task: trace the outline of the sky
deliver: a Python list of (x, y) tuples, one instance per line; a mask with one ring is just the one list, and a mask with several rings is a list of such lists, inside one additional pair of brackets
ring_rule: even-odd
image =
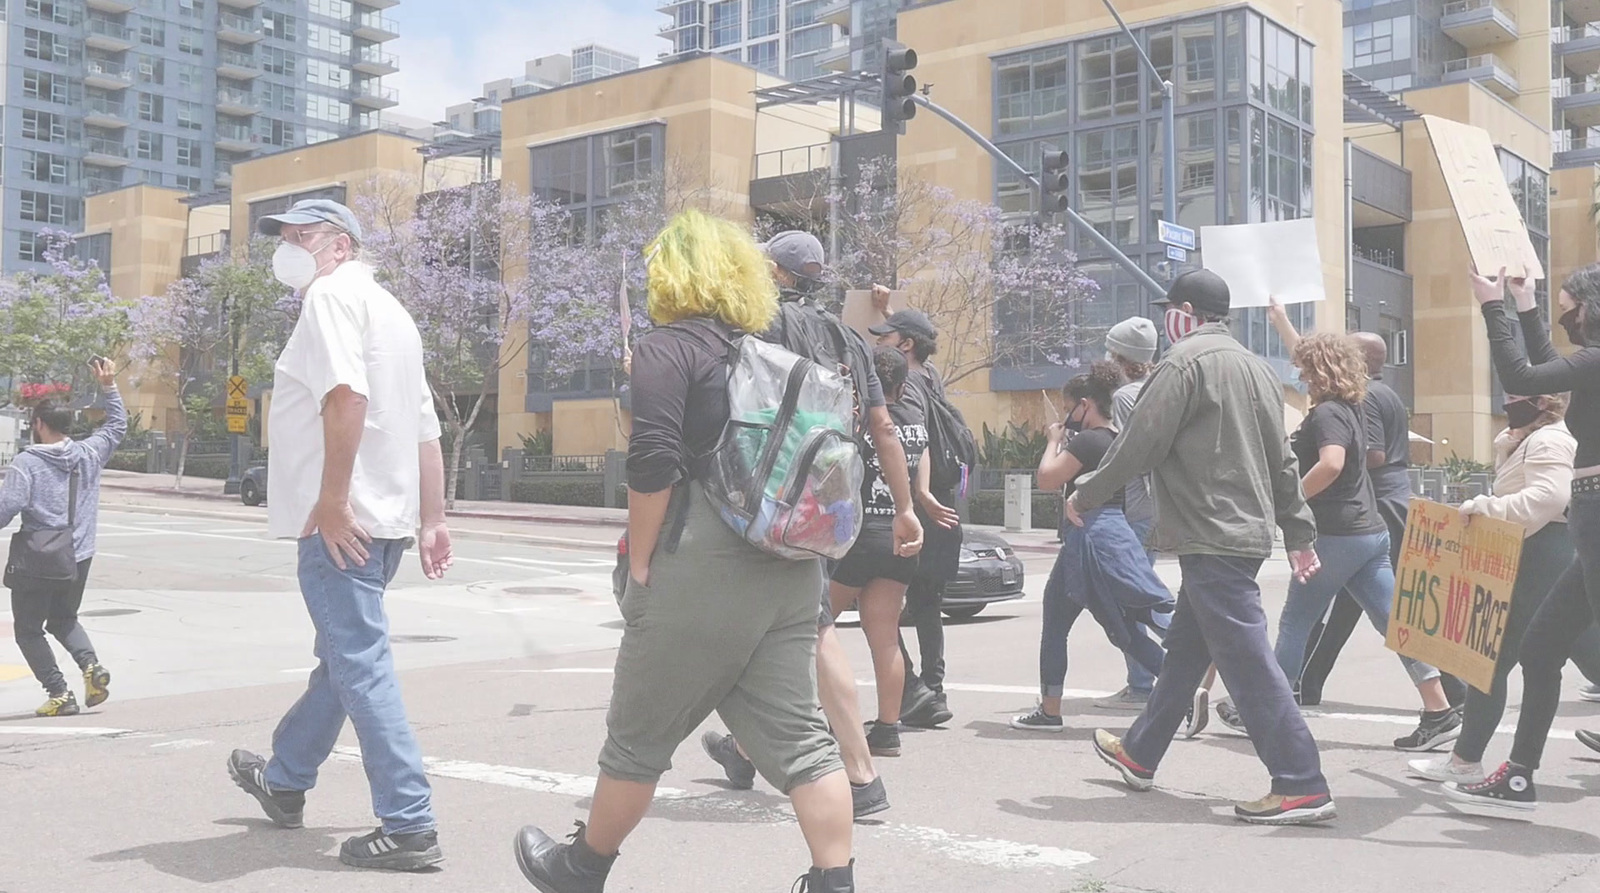
[(385, 46), (399, 56), (400, 72), (385, 78), (385, 84), (399, 88), (400, 105), (392, 111), (432, 122), (442, 119), (445, 107), (480, 96), (483, 82), (522, 75), (524, 61), (553, 53), (569, 53), (574, 46), (593, 42), (634, 54), (647, 64), (670, 45), (656, 34), (669, 19), (657, 11), (658, 0), (404, 0), (384, 14), (396, 21), (401, 37)]

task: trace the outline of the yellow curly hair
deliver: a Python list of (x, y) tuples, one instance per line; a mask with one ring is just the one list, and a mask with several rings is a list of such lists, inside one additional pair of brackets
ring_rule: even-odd
[(1319, 403), (1334, 399), (1359, 405), (1365, 398), (1368, 379), (1366, 364), (1357, 342), (1347, 336), (1328, 333), (1319, 333), (1304, 337), (1295, 346), (1291, 359), (1300, 372), (1301, 378), (1307, 385), (1312, 402)]
[(778, 291), (765, 255), (744, 227), (691, 209), (676, 216), (645, 250), (650, 259), (647, 274), (648, 312), (655, 324), (664, 325), (692, 317), (712, 317), (749, 334), (764, 331), (778, 314)]

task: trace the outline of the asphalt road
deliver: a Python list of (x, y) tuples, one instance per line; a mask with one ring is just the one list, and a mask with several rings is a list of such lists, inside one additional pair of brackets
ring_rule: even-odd
[[(374, 824), (352, 732), (311, 796), (303, 831), (274, 830), (227, 778), (223, 761), (234, 746), (266, 750), (273, 726), (301, 689), (311, 665), (311, 629), (295, 586), (293, 547), (264, 540), (261, 511), (208, 507), (200, 517), (115, 508), (106, 511), (84, 621), (115, 678), (112, 701), (75, 719), (38, 720), (30, 714), (42, 696), (11, 645), (0, 645), (0, 893), (239, 891), (529, 891), (510, 857), (511, 834), (526, 821), (556, 832), (584, 815), (600, 744), (620, 623), (610, 592), (610, 529), (473, 522), (448, 580), (430, 584), (409, 561), (388, 597), (409, 710), (429, 760), (447, 860), (442, 871), (409, 877), (347, 871), (336, 861), (337, 842)], [(1049, 557), (1029, 558), (1029, 598), (949, 628), (953, 722), (946, 730), (905, 733), (905, 756), (880, 762), (894, 808), (857, 832), (859, 890), (866, 891), (1167, 891), (1171, 893), (1463, 889), (1573, 893), (1600, 889), (1600, 761), (1570, 737), (1573, 728), (1600, 727), (1600, 706), (1575, 700), (1575, 672), (1538, 782), (1544, 804), (1528, 823), (1465, 816), (1402, 771), (1406, 758), (1387, 744), (1414, 723), (1415, 696), (1397, 662), (1370, 629), (1356, 635), (1311, 720), (1341, 812), (1335, 824), (1316, 828), (1263, 830), (1234, 822), (1231, 801), (1262, 795), (1268, 782), (1246, 739), (1219, 729), (1173, 747), (1152, 794), (1130, 794), (1110, 777), (1087, 743), (1094, 727), (1125, 728), (1130, 716), (1094, 710), (1090, 698), (1121, 687), (1122, 659), (1087, 620), (1073, 634), (1067, 732), (1055, 736), (1012, 731), (1006, 720), (1034, 704), (1040, 589)], [(727, 791), (716, 766), (690, 741), (680, 752), (653, 812), (623, 850), (608, 891), (783, 891), (807, 867), (807, 856), (784, 800), (769, 789)], [(1262, 575), (1273, 616), (1286, 584), (1286, 569), (1274, 561)], [(847, 626), (843, 635), (862, 680), (871, 674), (861, 633)], [(1504, 756), (1508, 734), (1491, 744), (1490, 760)], [(0, 634), (9, 641), (9, 615), (0, 611)]]

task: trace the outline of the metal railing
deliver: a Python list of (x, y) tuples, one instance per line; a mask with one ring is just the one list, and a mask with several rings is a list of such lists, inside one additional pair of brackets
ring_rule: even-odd
[(391, 101), (398, 101), (398, 89), (390, 87), (386, 87), (374, 81), (367, 81), (359, 84), (354, 88), (354, 92), (360, 95)]
[(93, 137), (86, 140), (86, 149), (88, 153), (98, 155), (127, 159), (129, 155), (128, 146), (121, 142), (99, 137)]
[(370, 12), (355, 15), (352, 20), (356, 27), (372, 29), (390, 33), (399, 33), (398, 28), (394, 20), (375, 12)]
[(125, 105), (121, 102), (100, 97), (91, 97), (86, 100), (86, 108), (90, 113), (120, 117), (125, 115)]
[(231, 48), (223, 48), (219, 54), (219, 62), (224, 65), (229, 65), (240, 68), (255, 69), (257, 65), (257, 59), (253, 53)]
[(1453, 0), (1444, 5), (1442, 13), (1445, 17), (1462, 14), (1485, 8), (1492, 8), (1515, 23), (1515, 17), (1513, 12), (1494, 0)]
[(230, 244), (229, 231), (224, 230), (216, 233), (191, 237), (186, 240), (184, 257), (202, 256), (220, 253), (227, 250)]
[(236, 32), (252, 34), (260, 31), (259, 21), (252, 16), (229, 12), (221, 12), (219, 16), (219, 24), (223, 29)]
[(807, 173), (811, 171), (830, 168), (832, 161), (832, 143), (824, 143), (759, 153), (755, 157), (753, 179), (761, 179)]
[(543, 456), (522, 456), (519, 461), (513, 463), (513, 471), (522, 474), (576, 473), (587, 474), (602, 473), (605, 469), (606, 455), (593, 455)]
[(217, 95), (218, 102), (224, 104), (254, 108), (258, 107), (258, 101), (253, 93), (226, 88), (220, 88)]
[(1552, 97), (1558, 99), (1578, 95), (1592, 94), (1600, 91), (1600, 75), (1592, 75), (1581, 79), (1567, 78), (1560, 78), (1552, 79), (1551, 86)]
[(127, 80), (131, 80), (130, 70), (128, 66), (119, 62), (95, 58), (86, 58), (85, 63), (87, 73), (91, 75), (97, 74)]
[(94, 195), (122, 188), (123, 182), (121, 176), (84, 176), (86, 194)]
[(128, 42), (132, 42), (133, 37), (131, 29), (124, 25), (116, 22), (91, 16), (86, 21), (87, 32), (92, 35), (102, 36)]
[(1557, 153), (1591, 149), (1600, 149), (1600, 133), (1589, 131), (1578, 134), (1574, 134), (1568, 131), (1553, 131), (1552, 136), (1552, 151)]
[(355, 61), (360, 62), (385, 65), (398, 67), (398, 57), (395, 53), (383, 51), (380, 46), (370, 45), (357, 51), (354, 56)]
[(1458, 73), (1486, 68), (1509, 73), (1509, 66), (1495, 54), (1486, 53), (1459, 59), (1445, 61), (1444, 74)]
[(219, 140), (228, 140), (236, 142), (259, 142), (250, 125), (231, 123), (223, 123), (219, 122), (216, 126), (216, 135)]
[(1580, 39), (1600, 37), (1600, 23), (1589, 23), (1579, 27), (1563, 26), (1551, 28), (1551, 39), (1553, 44), (1561, 44)]

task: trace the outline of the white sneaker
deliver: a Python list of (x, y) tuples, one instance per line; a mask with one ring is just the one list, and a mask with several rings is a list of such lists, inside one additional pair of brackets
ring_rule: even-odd
[(1579, 695), (1582, 700), (1592, 702), (1600, 702), (1600, 684), (1591, 684), (1582, 685), (1579, 690)]
[(1179, 729), (1179, 734), (1186, 739), (1193, 739), (1205, 729), (1209, 721), (1210, 714), (1209, 693), (1207, 689), (1198, 688), (1193, 699), (1191, 709), (1184, 722)]
[(1457, 763), (1450, 754), (1436, 758), (1412, 760), (1408, 763), (1410, 775), (1435, 782), (1469, 784), (1476, 784), (1483, 781), (1485, 776), (1481, 763), (1467, 764)]

